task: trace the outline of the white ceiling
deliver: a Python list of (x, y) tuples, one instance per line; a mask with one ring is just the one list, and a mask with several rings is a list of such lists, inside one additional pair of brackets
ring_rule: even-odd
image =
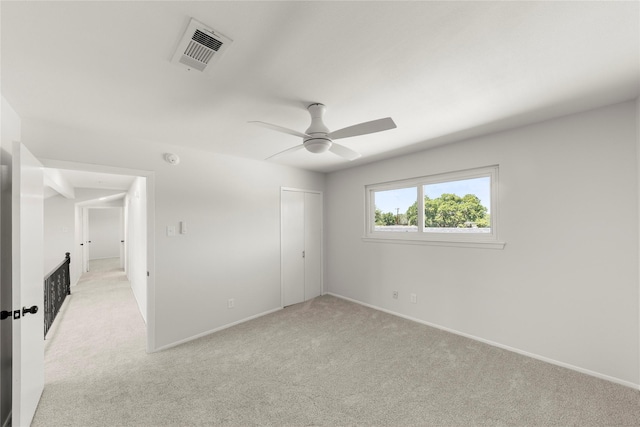
[(128, 191), (135, 180), (135, 176), (110, 174), (104, 173), (83, 171), (77, 170), (73, 170), (57, 169), (71, 186), (75, 188), (87, 188)]
[[(391, 115), (398, 129), (339, 141), (364, 156), (351, 164), (331, 153), (313, 154), (301, 150), (276, 162), (321, 171), (330, 171), (481, 134), (635, 98), (639, 93), (639, 2), (513, 2), (372, 2), (167, 1), (159, 2), (1, 2), (1, 93), (22, 118), (103, 133), (112, 133), (261, 160), (301, 142), (298, 138), (248, 124), (248, 120), (260, 120), (303, 131), (310, 125), (306, 105), (314, 101), (328, 105), (324, 123), (332, 130)], [(235, 40), (209, 76), (171, 64), (170, 59), (191, 16)]]
[[(80, 189), (91, 189), (112, 190), (115, 196), (105, 197), (110, 201), (114, 199), (124, 198), (125, 194), (131, 187), (136, 177), (134, 176), (94, 172), (78, 170), (73, 170), (53, 168), (45, 168), (45, 174), (53, 173), (58, 184), (65, 188)], [(45, 180), (45, 198), (51, 197), (59, 194), (64, 195), (64, 191), (61, 192), (53, 186), (49, 185), (48, 180)]]

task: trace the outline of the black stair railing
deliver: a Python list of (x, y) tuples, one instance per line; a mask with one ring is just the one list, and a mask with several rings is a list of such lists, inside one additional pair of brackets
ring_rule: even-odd
[(45, 338), (55, 319), (67, 295), (71, 295), (70, 286), (70, 276), (69, 272), (70, 260), (70, 253), (66, 252), (64, 261), (58, 265), (55, 269), (46, 276), (44, 280), (44, 334)]

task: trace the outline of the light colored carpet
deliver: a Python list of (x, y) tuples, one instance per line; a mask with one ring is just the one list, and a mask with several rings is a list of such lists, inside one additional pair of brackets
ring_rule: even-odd
[(416, 425), (443, 426), (492, 425), (567, 426), (640, 426), (640, 392), (635, 390), (502, 350), (329, 296), (319, 297), (166, 351), (148, 355), (145, 351), (144, 326), (127, 281), (117, 265), (77, 285), (46, 347), (46, 387), (33, 426), (142, 426), (271, 425), (302, 426), (369, 425), (402, 426)]

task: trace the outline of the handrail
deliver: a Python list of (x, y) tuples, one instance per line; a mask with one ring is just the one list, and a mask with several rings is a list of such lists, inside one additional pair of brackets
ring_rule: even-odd
[(69, 262), (70, 257), (70, 253), (66, 251), (65, 255), (65, 259), (57, 266), (53, 269), (46, 275), (45, 276), (45, 280), (47, 279), (54, 274), (55, 274), (58, 269)]
[(44, 334), (45, 338), (53, 323), (67, 295), (71, 295), (70, 286), (70, 274), (69, 270), (70, 262), (70, 253), (66, 251), (64, 260), (44, 278)]

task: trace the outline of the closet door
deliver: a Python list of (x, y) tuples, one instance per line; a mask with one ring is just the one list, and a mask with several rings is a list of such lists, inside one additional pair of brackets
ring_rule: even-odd
[(300, 192), (283, 190), (281, 193), (281, 259), (282, 291), (283, 307), (304, 301), (304, 279), (305, 275), (304, 264), (304, 207), (305, 201), (304, 193)]
[(321, 294), (321, 288), (322, 284), (321, 279), (322, 275), (321, 268), (321, 256), (322, 204), (321, 195), (317, 193), (304, 193), (305, 204), (304, 219), (304, 233), (305, 257), (304, 300), (308, 300), (316, 297)]
[(281, 192), (281, 237), (282, 303), (284, 307), (308, 300), (320, 295), (322, 288), (322, 195), (316, 192), (308, 192), (301, 190), (283, 190)]

